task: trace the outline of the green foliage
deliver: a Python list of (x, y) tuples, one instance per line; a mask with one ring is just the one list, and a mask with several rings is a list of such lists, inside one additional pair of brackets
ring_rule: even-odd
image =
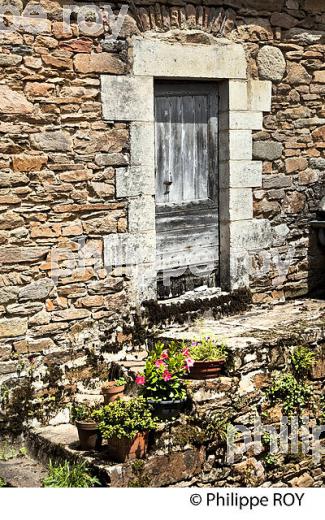
[(99, 407), (95, 405), (91, 405), (83, 403), (73, 403), (71, 407), (71, 416), (72, 422), (79, 421), (86, 421), (93, 422), (92, 413)]
[(278, 460), (276, 455), (269, 453), (271, 454), (266, 454), (264, 457), (264, 462), (266, 466), (270, 468), (278, 465)]
[(97, 423), (103, 438), (108, 439), (113, 437), (133, 439), (138, 432), (153, 430), (157, 427), (157, 423), (155, 422), (149, 409), (146, 400), (142, 397), (137, 397), (127, 400), (117, 400), (98, 410), (93, 412), (92, 416)]
[(0, 488), (2, 488), (6, 487), (6, 483), (4, 479), (1, 477), (0, 478)]
[(237, 429), (231, 423), (228, 415), (220, 411), (214, 411), (207, 416), (203, 422), (203, 426), (205, 430), (207, 439), (211, 441), (215, 441), (222, 444), (226, 443), (229, 440), (234, 440), (238, 434)]
[(24, 447), (20, 447), (19, 450), (16, 444), (16, 447), (10, 442), (7, 440), (5, 440), (1, 442), (0, 447), (0, 461), (7, 461), (11, 459), (19, 457), (23, 457), (27, 455), (27, 449)]
[(125, 378), (121, 377), (122, 378), (115, 379), (115, 381), (114, 382), (116, 387), (122, 386), (126, 385), (127, 382)]
[(296, 346), (291, 356), (291, 361), (293, 368), (294, 372), (298, 378), (303, 378), (309, 373), (313, 366), (315, 361), (315, 353), (309, 348), (305, 346)]
[(141, 392), (144, 397), (157, 401), (178, 400), (182, 400), (186, 398), (186, 382), (181, 378), (188, 372), (188, 361), (192, 362), (187, 347), (182, 343), (171, 341), (167, 348), (162, 342), (156, 343), (154, 348), (147, 357), (144, 372), (138, 375), (135, 382), (142, 387)]
[(311, 387), (304, 383), (297, 380), (293, 374), (289, 373), (277, 373), (274, 378), (269, 388), (266, 389), (265, 394), (272, 405), (278, 403), (282, 403), (283, 412), (288, 415), (290, 415), (294, 412), (301, 411), (310, 403), (312, 392)]
[(43, 487), (58, 488), (90, 488), (100, 484), (99, 480), (95, 477), (93, 477), (89, 474), (89, 470), (84, 462), (75, 464), (70, 464), (67, 460), (62, 464), (53, 465), (50, 461), (49, 468), (49, 474), (43, 481)]
[(190, 348), (190, 353), (193, 360), (198, 361), (213, 361), (226, 360), (228, 356), (228, 348), (225, 342), (217, 338), (206, 337), (197, 342), (193, 342)]

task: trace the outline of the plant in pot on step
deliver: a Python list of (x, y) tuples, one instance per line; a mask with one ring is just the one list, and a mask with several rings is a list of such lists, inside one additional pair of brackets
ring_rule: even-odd
[(87, 451), (92, 450), (100, 448), (101, 444), (101, 437), (98, 428), (97, 424), (92, 417), (92, 414), (97, 407), (90, 405), (82, 403), (73, 405), (72, 410), (72, 418), (77, 428), (80, 444), (80, 449)]
[(194, 341), (188, 350), (191, 358), (194, 360), (193, 366), (190, 367), (188, 375), (189, 379), (208, 379), (218, 377), (228, 358), (228, 348), (224, 340), (220, 340), (219, 338), (212, 338), (208, 336), (198, 341)]
[(185, 408), (187, 400), (186, 383), (183, 378), (193, 363), (188, 350), (185, 345), (175, 341), (171, 341), (167, 348), (162, 342), (157, 342), (147, 357), (144, 372), (137, 375), (136, 382), (141, 388), (141, 393), (153, 408), (154, 415), (160, 419), (167, 420), (177, 417)]
[(127, 381), (122, 377), (111, 381), (106, 381), (102, 386), (101, 390), (104, 397), (104, 404), (106, 405), (110, 403), (110, 402), (114, 402), (116, 399), (124, 397), (124, 392)]
[(116, 462), (123, 462), (138, 458), (142, 458), (146, 455), (148, 443), (148, 437), (149, 431), (156, 429), (157, 425), (147, 404), (146, 400), (142, 397), (134, 397), (132, 398), (123, 400), (119, 399), (93, 412), (92, 417), (97, 422), (102, 438), (108, 440), (107, 450), (109, 457)]

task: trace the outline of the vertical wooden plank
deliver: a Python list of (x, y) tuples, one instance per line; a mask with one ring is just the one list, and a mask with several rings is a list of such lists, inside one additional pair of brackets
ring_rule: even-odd
[(218, 143), (218, 109), (219, 111), (218, 102), (218, 89), (216, 85), (215, 87), (211, 92), (209, 96), (208, 128), (208, 154), (209, 166), (208, 193), (209, 198), (218, 204), (219, 196), (219, 182), (218, 159), (219, 154)]
[(208, 148), (207, 129), (208, 113), (207, 96), (203, 96), (195, 96), (196, 129), (197, 150), (196, 157), (196, 167), (197, 171), (196, 176), (196, 199), (208, 199)]
[(155, 104), (155, 114), (156, 119), (155, 128), (156, 154), (156, 201), (159, 203), (168, 202), (168, 193), (166, 193), (166, 186), (164, 183), (170, 167), (170, 108), (169, 99), (166, 97), (156, 97)]
[(171, 164), (170, 173), (173, 182), (170, 186), (169, 202), (175, 203), (179, 203), (182, 201), (183, 191), (183, 158), (184, 152), (182, 144), (183, 133), (182, 129), (183, 123), (183, 103), (182, 96), (170, 96), (171, 108), (171, 132), (170, 147), (171, 157), (170, 166)]
[(183, 142), (183, 201), (188, 201), (195, 200), (195, 181), (196, 173), (195, 150), (196, 135), (195, 134), (195, 118), (194, 95), (188, 96), (183, 96), (183, 131), (184, 135)]

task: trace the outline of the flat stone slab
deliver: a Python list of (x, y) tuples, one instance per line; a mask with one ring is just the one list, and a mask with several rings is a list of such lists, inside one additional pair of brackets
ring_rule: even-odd
[(323, 333), (325, 326), (325, 301), (318, 299), (302, 299), (266, 307), (255, 306), (239, 315), (222, 318), (215, 320), (208, 317), (200, 319), (191, 324), (166, 328), (160, 336), (167, 339), (197, 340), (204, 336), (216, 336), (226, 339), (230, 348), (238, 348), (268, 342), (274, 344), (282, 339), (297, 335), (305, 341), (317, 340)]
[(19, 457), (13, 458), (7, 461), (0, 461), (0, 477), (2, 477), (8, 486), (18, 488), (38, 488), (42, 486), (42, 481), (47, 474), (47, 472), (43, 465), (27, 456)]
[(117, 463), (109, 460), (104, 445), (101, 450), (85, 452), (80, 450), (79, 446), (77, 430), (75, 426), (70, 424), (62, 424), (62, 425), (43, 427), (31, 430), (28, 434), (28, 445), (35, 456), (44, 462), (50, 460), (55, 461), (67, 459), (72, 462), (85, 461), (93, 473), (97, 475), (103, 486), (114, 487), (161, 487), (175, 484), (180, 481), (189, 479), (202, 471), (205, 461), (205, 451), (203, 447), (197, 448), (191, 447), (181, 451), (175, 451), (170, 453), (154, 452), (145, 459), (140, 461), (130, 461), (123, 463)]

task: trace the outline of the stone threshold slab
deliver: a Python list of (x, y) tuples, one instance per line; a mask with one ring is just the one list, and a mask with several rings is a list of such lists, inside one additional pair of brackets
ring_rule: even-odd
[(209, 317), (203, 317), (190, 324), (184, 325), (175, 325), (166, 328), (158, 336), (165, 339), (196, 340), (203, 336), (216, 336), (226, 339), (230, 349), (235, 349), (268, 344), (273, 345), (289, 340), (311, 343), (316, 342), (324, 337), (325, 323), (325, 301), (320, 299), (309, 299), (305, 298), (271, 306), (253, 306), (248, 310), (238, 315), (223, 317), (216, 320)]

